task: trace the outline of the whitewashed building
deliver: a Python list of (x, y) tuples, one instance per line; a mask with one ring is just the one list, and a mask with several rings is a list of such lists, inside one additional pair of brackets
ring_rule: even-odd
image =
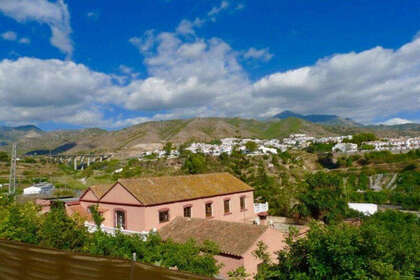
[(332, 151), (335, 152), (341, 152), (346, 153), (357, 152), (357, 149), (358, 145), (353, 143), (337, 143), (337, 144), (333, 146)]
[(349, 208), (362, 213), (365, 215), (371, 215), (375, 214), (378, 210), (378, 205), (369, 203), (348, 203), (348, 206)]
[(51, 193), (54, 189), (54, 185), (50, 183), (46, 182), (41, 182), (43, 183), (38, 183), (33, 185), (29, 187), (24, 189), (23, 192), (24, 195), (32, 195), (43, 194), (47, 194)]

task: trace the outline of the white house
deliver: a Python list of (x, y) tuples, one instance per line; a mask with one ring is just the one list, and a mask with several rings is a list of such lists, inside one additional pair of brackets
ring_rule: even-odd
[(348, 206), (349, 208), (362, 213), (365, 215), (371, 215), (375, 214), (378, 210), (378, 205), (369, 203), (348, 203)]
[(335, 152), (345, 152), (343, 153), (357, 152), (357, 146), (359, 145), (352, 143), (337, 143), (337, 144), (333, 146), (332, 151)]
[(24, 189), (23, 192), (24, 195), (47, 194), (51, 193), (54, 189), (54, 186), (50, 183), (46, 182), (42, 182), (33, 185), (29, 187)]

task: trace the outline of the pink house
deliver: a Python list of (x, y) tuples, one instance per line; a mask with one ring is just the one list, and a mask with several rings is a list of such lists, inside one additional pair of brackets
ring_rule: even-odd
[(170, 239), (176, 242), (184, 243), (191, 238), (200, 243), (207, 240), (212, 241), (218, 245), (221, 253), (215, 257), (217, 261), (223, 265), (220, 271), (220, 276), (227, 277), (227, 272), (235, 270), (242, 265), (251, 276), (256, 274), (258, 270), (258, 266), (261, 261), (254, 257), (253, 253), (257, 248), (257, 243), (261, 241), (268, 246), (267, 253), (269, 253), (272, 262), (276, 260), (276, 252), (286, 247), (286, 234), (266, 226), (252, 224), (195, 218), (190, 219), (188, 218), (178, 217), (159, 231), (159, 233), (163, 239)]
[(89, 206), (94, 204), (99, 206), (99, 210), (105, 219), (103, 225), (108, 227), (121, 228), (127, 230), (139, 232), (159, 229), (178, 217), (199, 218), (209, 220), (213, 219), (234, 222), (243, 222), (256, 218), (253, 207), (254, 198), (253, 193), (254, 189), (235, 177), (227, 173), (214, 173), (206, 174), (182, 176), (141, 178), (131, 179), (121, 179), (111, 185), (97, 185), (89, 187), (80, 198), (80, 207), (87, 210)]

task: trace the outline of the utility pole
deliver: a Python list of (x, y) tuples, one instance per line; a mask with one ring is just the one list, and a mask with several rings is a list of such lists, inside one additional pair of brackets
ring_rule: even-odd
[(14, 194), (15, 194), (16, 188), (16, 145), (14, 142), (12, 146), (11, 161), (10, 169), (9, 186), (9, 195)]

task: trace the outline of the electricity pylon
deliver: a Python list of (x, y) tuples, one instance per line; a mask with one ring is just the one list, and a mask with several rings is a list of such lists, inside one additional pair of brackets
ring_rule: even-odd
[(16, 145), (14, 142), (12, 146), (11, 161), (10, 169), (9, 186), (9, 193), (10, 195), (15, 193), (16, 189)]

